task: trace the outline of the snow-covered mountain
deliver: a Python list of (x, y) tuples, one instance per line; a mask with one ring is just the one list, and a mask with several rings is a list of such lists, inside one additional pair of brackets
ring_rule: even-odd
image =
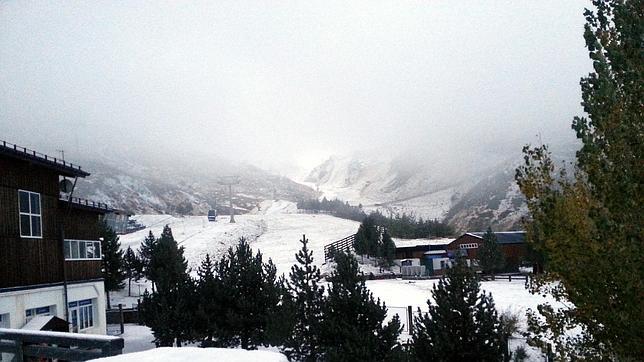
[[(524, 200), (514, 180), (515, 169), (521, 163), (521, 153), (511, 156), (500, 153), (489, 153), (466, 157), (446, 157), (436, 154), (414, 155), (394, 158), (353, 156), (347, 157), (332, 157), (312, 170), (304, 181), (321, 192), (327, 198), (340, 198), (356, 205), (361, 204), (367, 209), (378, 209), (385, 213), (411, 213), (419, 217), (445, 220), (460, 231), (471, 230), (483, 230), (489, 226), (499, 230), (520, 229), (520, 219), (527, 211)], [(572, 150), (558, 152), (565, 155), (572, 155)], [(559, 155), (555, 158), (564, 158)]]
[(272, 174), (247, 164), (235, 164), (221, 160), (193, 158), (185, 161), (162, 162), (146, 160), (138, 161), (128, 159), (94, 156), (78, 162), (91, 173), (90, 177), (78, 181), (76, 196), (106, 203), (113, 207), (139, 213), (203, 215), (213, 207), (228, 213), (228, 188), (220, 183), (220, 176), (239, 175), (240, 184), (233, 186), (233, 204), (238, 213), (244, 213), (256, 207), (261, 201), (269, 199), (293, 200), (316, 197), (316, 193), (310, 188), (284, 177)]

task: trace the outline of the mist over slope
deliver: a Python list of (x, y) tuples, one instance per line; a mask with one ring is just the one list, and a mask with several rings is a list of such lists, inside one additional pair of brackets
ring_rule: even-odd
[[(444, 157), (438, 154), (428, 154), (422, 158), (420, 153), (392, 158), (351, 156), (347, 157), (332, 157), (313, 169), (304, 181), (318, 189), (327, 198), (339, 198), (354, 204), (361, 204), (368, 210), (379, 210), (385, 214), (408, 213), (418, 217), (445, 220), (459, 231), (485, 230), (490, 225), (496, 230), (521, 229), (520, 220), (527, 212), (525, 201), (514, 180), (515, 170), (521, 163), (521, 154), (511, 155), (501, 152), (491, 152), (470, 157)], [(574, 147), (559, 147), (554, 155), (555, 159), (570, 159)]]
[(219, 159), (202, 159), (195, 157), (191, 159), (159, 161), (151, 160), (138, 160), (103, 156), (80, 159), (84, 168), (93, 174), (89, 178), (79, 180), (75, 195), (97, 201), (105, 202), (113, 207), (139, 213), (203, 215), (213, 207), (228, 214), (228, 187), (221, 184), (221, 176), (239, 175), (240, 184), (233, 186), (233, 205), (239, 214), (254, 209), (262, 200), (273, 199), (293, 200), (316, 197), (316, 193), (310, 188), (284, 177), (272, 174), (247, 164), (237, 164)]

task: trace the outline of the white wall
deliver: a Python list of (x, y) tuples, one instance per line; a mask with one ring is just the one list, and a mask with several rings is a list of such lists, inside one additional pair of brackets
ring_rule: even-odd
[[(65, 309), (63, 297), (63, 286), (51, 287), (0, 293), (0, 314), (9, 314), (9, 328), (21, 328), (26, 324), (25, 317), (25, 310), (33, 308), (37, 308), (49, 306), (54, 306), (50, 312), (61, 319), (65, 319)], [(82, 331), (82, 333), (95, 334), (106, 334), (105, 298), (104, 285), (102, 281), (77, 284), (72, 284), (68, 285), (68, 302), (86, 299), (95, 299), (94, 304), (94, 327)]]

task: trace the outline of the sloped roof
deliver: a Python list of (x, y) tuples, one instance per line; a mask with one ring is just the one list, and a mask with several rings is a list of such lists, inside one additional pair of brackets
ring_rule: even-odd
[(28, 161), (34, 164), (56, 171), (59, 175), (71, 177), (85, 177), (91, 175), (79, 166), (63, 160), (43, 154), (39, 152), (4, 141), (0, 141), (0, 155), (2, 155), (17, 159)]
[(451, 243), (454, 239), (450, 238), (428, 239), (420, 238), (422, 239), (410, 239), (392, 238), (397, 248), (410, 247), (422, 246), (433, 245), (446, 245)]
[[(525, 242), (525, 231), (506, 231), (504, 232), (494, 232), (495, 235), (499, 244), (519, 244)], [(483, 239), (483, 235), (487, 232), (468, 232), (467, 234), (474, 236)]]

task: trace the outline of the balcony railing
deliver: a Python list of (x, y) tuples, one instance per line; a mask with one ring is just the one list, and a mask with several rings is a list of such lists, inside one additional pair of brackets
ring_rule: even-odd
[(69, 197), (65, 195), (61, 195), (60, 200), (72, 203), (72, 204), (91, 207), (108, 211), (114, 210), (105, 203), (97, 202), (91, 200), (75, 197), (73, 197), (69, 198)]

